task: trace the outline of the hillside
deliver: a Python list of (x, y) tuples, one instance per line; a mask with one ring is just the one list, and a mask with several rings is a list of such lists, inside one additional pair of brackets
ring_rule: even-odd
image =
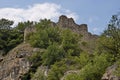
[[(106, 30), (99, 36), (90, 33), (88, 30), (87, 24), (79, 24), (81, 25), (76, 24), (74, 20), (71, 18), (67, 18), (66, 16), (62, 15), (56, 23), (46, 19), (39, 21), (41, 22), (35, 22), (37, 23), (31, 22), (19, 23), (18, 26), (12, 29), (6, 29), (0, 28), (1, 31), (0, 36), (0, 50), (1, 54), (5, 54), (0, 56), (0, 80), (120, 80), (120, 40), (119, 42), (120, 36), (120, 32), (119, 25), (115, 25), (114, 30), (113, 27), (109, 26), (108, 30)], [(4, 35), (6, 35), (6, 30), (10, 30), (10, 35), (5, 36), (10, 38), (9, 39), (5, 39), (8, 41), (9, 45), (5, 43), (4, 45)], [(115, 23), (120, 23), (119, 20), (117, 18)], [(5, 32), (3, 31), (1, 30), (5, 30)], [(16, 33), (16, 35), (12, 34)], [(13, 42), (13, 38), (15, 39)], [(7, 53), (4, 52), (7, 51)], [(15, 43), (13, 44), (10, 43)]]

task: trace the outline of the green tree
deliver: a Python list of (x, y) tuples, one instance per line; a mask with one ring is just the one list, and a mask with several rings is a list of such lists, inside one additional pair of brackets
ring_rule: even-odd
[(61, 34), (62, 42), (61, 44), (63, 48), (66, 52), (66, 56), (70, 55), (73, 56), (79, 56), (79, 55), (81, 51), (79, 41), (80, 43), (80, 36), (76, 33), (75, 33), (68, 29), (64, 30), (63, 30)]
[(46, 30), (42, 30), (38, 32), (37, 32), (30, 36), (30, 43), (33, 47), (46, 48), (49, 46), (49, 41), (48, 32), (47, 34)]
[(24, 32), (25, 28), (28, 27), (35, 25), (34, 24), (34, 22), (32, 21), (27, 21), (25, 22), (19, 22), (17, 26), (16, 25), (15, 30), (22, 32)]
[(61, 44), (61, 37), (60, 32), (61, 34), (61, 29), (60, 28), (56, 26), (57, 27), (48, 27), (46, 30), (48, 34), (49, 40), (49, 44), (57, 43)]
[(64, 50), (56, 43), (52, 44), (54, 45), (50, 45), (42, 56), (43, 63), (49, 67), (51, 67), (49, 66), (53, 64), (57, 61), (60, 61), (63, 57), (64, 59), (65, 54), (64, 56)]
[(71, 74), (66, 76), (65, 79), (66, 80), (72, 80), (70, 79), (79, 80), (101, 80), (101, 76), (102, 78), (104, 71), (105, 73), (106, 68), (111, 65), (111, 62), (108, 61), (109, 55), (110, 54), (105, 53), (107, 54), (96, 55), (93, 60), (94, 61), (90, 62), (83, 67), (80, 71), (80, 73), (76, 73), (76, 76), (74, 73), (73, 75)]
[(61, 76), (62, 78), (65, 72), (66, 72), (68, 68), (64, 61), (60, 61), (58, 62), (57, 62), (53, 65), (51, 67), (50, 71), (49, 71), (47, 80), (60, 80), (61, 78)]
[(105, 50), (112, 54), (113, 54), (114, 58), (115, 61), (116, 59), (120, 58), (120, 19), (119, 15), (113, 15), (111, 20), (110, 21), (110, 22), (107, 29), (106, 29), (102, 35), (102, 41), (104, 41), (100, 43), (102, 43), (102, 46), (104, 49)]
[(15, 28), (10, 27), (12, 26), (14, 22), (6, 19), (1, 19), (0, 22), (0, 51), (1, 49), (4, 53), (2, 54), (4, 55), (10, 50), (15, 47), (23, 41), (23, 33), (21, 33), (15, 30)]
[(11, 28), (11, 24), (12, 26), (14, 22), (10, 20), (6, 19), (2, 18), (4, 19), (0, 19), (0, 31), (6, 30), (10, 30)]
[[(39, 22), (35, 24), (36, 32), (37, 33), (32, 33), (34, 34), (30, 35), (29, 43), (30, 41), (30, 43), (33, 47), (46, 48), (49, 46), (50, 42), (50, 38), (52, 38), (50, 35), (53, 33), (48, 33), (51, 31), (48, 31), (48, 29), (50, 26), (50, 20), (45, 19), (43, 20), (42, 20)], [(54, 34), (54, 36), (55, 36), (55, 35)]]
[(41, 20), (37, 23), (36, 23), (35, 27), (36, 25), (37, 31), (45, 29), (49, 27), (51, 27), (51, 21), (46, 19), (42, 19), (44, 20)]

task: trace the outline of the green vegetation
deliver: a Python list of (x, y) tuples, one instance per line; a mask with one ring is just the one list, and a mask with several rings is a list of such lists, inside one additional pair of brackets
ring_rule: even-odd
[[(13, 23), (13, 21), (10, 21), (5, 19), (1, 19), (0, 22), (0, 50), (2, 50), (6, 53), (4, 55), (13, 48), (15, 47), (22, 42), (23, 42), (23, 32), (27, 25), (28, 26), (33, 26), (36, 28), (36, 32), (30, 34), (27, 41), (31, 44), (32, 47), (39, 48), (39, 52), (34, 53), (30, 56), (28, 58), (29, 61), (32, 65), (30, 69), (27, 73), (22, 76), (22, 80), (31, 80), (29, 79), (36, 80), (59, 80), (64, 77), (64, 80), (101, 80), (101, 78), (105, 72), (106, 68), (114, 64), (115, 63), (119, 64), (118, 65), (117, 71), (114, 73), (119, 76), (120, 76), (120, 65), (119, 61), (120, 55), (120, 22), (119, 15), (114, 15), (110, 21), (110, 22), (107, 29), (102, 33), (96, 41), (97, 45), (91, 45), (92, 48), (89, 49), (96, 48), (90, 51), (93, 51), (93, 53), (89, 55), (89, 51), (85, 49), (90, 47), (91, 46), (88, 47), (88, 42), (82, 41), (81, 36), (81, 34), (78, 34), (74, 32), (69, 29), (64, 29), (57, 26), (53, 27), (51, 25), (51, 21), (46, 19), (40, 21), (33, 24), (33, 22), (26, 22), (20, 23), (14, 28), (10, 27)], [(81, 46), (85, 48), (83, 51), (81, 47)], [(70, 70), (71, 72), (67, 74)], [(46, 71), (46, 76), (45, 74)]]
[(32, 79), (30, 80), (46, 80), (46, 76), (44, 76), (44, 70), (43, 70), (40, 68), (38, 68), (36, 73), (34, 74), (33, 75)]
[(75, 33), (74, 34), (71, 30), (65, 29), (67, 30), (63, 30), (57, 27), (48, 27), (50, 26), (50, 22), (48, 19), (48, 22), (45, 18), (45, 20), (41, 20), (41, 22), (37, 24), (36, 25), (37, 29), (38, 28), (36, 33), (35, 33), (30, 36), (30, 40), (29, 41), (32, 46), (35, 47), (46, 49), (42, 56), (43, 64), (48, 65), (46, 66), (51, 66), (49, 65), (54, 64), (54, 62), (61, 60), (63, 58), (70, 56), (79, 56), (80, 54), (81, 48), (80, 50), (79, 41), (79, 35)]
[(101, 80), (101, 78), (103, 75), (107, 67), (114, 64), (117, 60), (118, 64), (118, 67), (116, 71), (116, 75), (120, 76), (119, 72), (120, 72), (119, 62), (120, 54), (120, 20), (118, 16), (114, 15), (113, 17), (112, 15), (112, 18), (109, 24), (107, 29), (104, 32), (99, 38), (97, 43), (98, 43), (97, 47), (98, 46), (95, 52), (93, 59), (81, 69), (80, 68), (80, 73), (74, 74), (70, 74), (65, 77), (65, 80)]
[[(73, 60), (73, 61), (69, 58), (71, 57), (73, 58), (78, 56), (79, 57), (81, 52), (83, 51), (80, 48), (80, 35), (79, 35), (76, 33), (75, 33), (68, 29), (63, 29), (56, 26), (57, 27), (51, 27), (50, 28), (51, 24), (50, 20), (48, 20), (44, 19), (46, 20), (41, 20), (41, 21), (35, 24), (35, 26), (37, 30), (35, 33), (31, 34), (29, 38), (28, 39), (28, 40), (33, 47), (35, 47), (40, 48), (44, 50), (41, 54), (41, 52), (36, 53), (27, 59), (29, 59), (29, 61), (33, 63), (33, 66), (31, 67), (33, 75), (35, 70), (36, 73), (34, 74), (38, 74), (37, 73), (35, 69), (37, 69), (40, 65), (41, 64), (37, 65), (35, 64), (43, 62), (42, 63), (41, 65), (49, 67), (47, 68), (52, 70), (50, 71), (49, 75), (50, 78), (46, 78), (52, 80), (56, 80), (57, 78), (57, 76), (51, 74), (61, 75), (62, 75), (63, 75), (65, 71), (63, 71), (62, 72), (62, 74), (61, 74), (61, 70), (63, 70), (64, 67), (64, 66), (58, 71), (52, 72), (56, 69), (57, 71), (58, 67), (59, 66), (55, 66), (53, 65), (57, 63), (55, 62), (61, 63), (62, 60), (64, 60), (67, 62), (65, 63), (64, 64), (68, 63), (66, 64), (72, 64), (71, 62), (75, 63), (77, 62)], [(55, 77), (53, 78), (51, 77), (50, 77), (51, 76), (50, 75)], [(59, 79), (62, 76), (58, 76)], [(34, 70), (33, 68), (34, 66)], [(66, 59), (68, 60), (65, 60)], [(31, 76), (32, 78), (32, 75)]]
[(93, 60), (95, 61), (90, 62), (83, 67), (80, 71), (81, 72), (76, 75), (78, 76), (74, 75), (71, 75), (71, 74), (65, 77), (67, 78), (64, 80), (71, 80), (71, 77), (73, 80), (76, 79), (77, 76), (77, 80), (89, 80), (87, 79), (92, 80), (101, 80), (101, 76), (102, 77), (104, 73), (106, 68), (112, 63), (107, 61), (109, 60), (106, 60), (110, 57), (109, 56), (108, 54), (104, 54), (100, 55), (99, 56), (97, 55), (95, 56)]
[(7, 52), (11, 50), (11, 49), (15, 47), (22, 42), (23, 42), (23, 33), (22, 32), (18, 32), (16, 29), (11, 27), (12, 24), (13, 26), (13, 21), (12, 21), (5, 19), (1, 19), (0, 22), (0, 49), (2, 52), (0, 55), (4, 55), (8, 53)]
[(110, 24), (108, 26), (107, 30), (105, 30), (103, 35), (104, 35), (108, 38), (105, 40), (109, 41), (107, 43), (109, 42), (109, 44), (105, 44), (103, 47), (106, 49), (108, 49), (106, 50), (110, 52), (109, 53), (113, 54), (114, 58), (114, 60), (116, 60), (120, 58), (120, 21), (119, 16), (115, 15), (113, 15), (111, 21), (110, 19)]

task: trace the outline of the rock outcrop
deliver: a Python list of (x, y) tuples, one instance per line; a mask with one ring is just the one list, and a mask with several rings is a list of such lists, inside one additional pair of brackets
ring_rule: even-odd
[(29, 61), (28, 61), (26, 57), (31, 55), (33, 52), (33, 48), (29, 46), (31, 45), (28, 44), (22, 44), (18, 46), (12, 50), (4, 57), (3, 58), (1, 62), (0, 63), (0, 80), (20, 80), (20, 77), (27, 72), (28, 72), (29, 69), (31, 65)]
[(115, 70), (116, 72), (117, 64), (115, 64), (111, 66), (107, 68), (107, 69), (102, 78), (102, 80), (120, 80), (120, 77), (119, 77), (114, 74)]
[(81, 71), (79, 70), (70, 70), (66, 72), (65, 71), (64, 76), (59, 80), (65, 80), (65, 77), (69, 75), (70, 74), (76, 74), (76, 75)]

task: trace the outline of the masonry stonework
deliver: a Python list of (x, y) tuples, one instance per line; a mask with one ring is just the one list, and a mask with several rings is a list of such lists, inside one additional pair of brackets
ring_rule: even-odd
[[(71, 29), (73, 32), (76, 32), (83, 35), (83, 40), (87, 41), (86, 40), (96, 39), (97, 37), (97, 35), (94, 35), (89, 32), (88, 33), (88, 29), (87, 24), (79, 24), (81, 25), (76, 24), (74, 20), (72, 19), (74, 18), (69, 18), (64, 15), (61, 15), (59, 18), (59, 19), (57, 23), (53, 22), (51, 22), (51, 26), (53, 27), (58, 26), (59, 27)], [(36, 31), (35, 27), (31, 26), (33, 27), (27, 27), (24, 32), (24, 43), (26, 40), (27, 35), (31, 33)]]

